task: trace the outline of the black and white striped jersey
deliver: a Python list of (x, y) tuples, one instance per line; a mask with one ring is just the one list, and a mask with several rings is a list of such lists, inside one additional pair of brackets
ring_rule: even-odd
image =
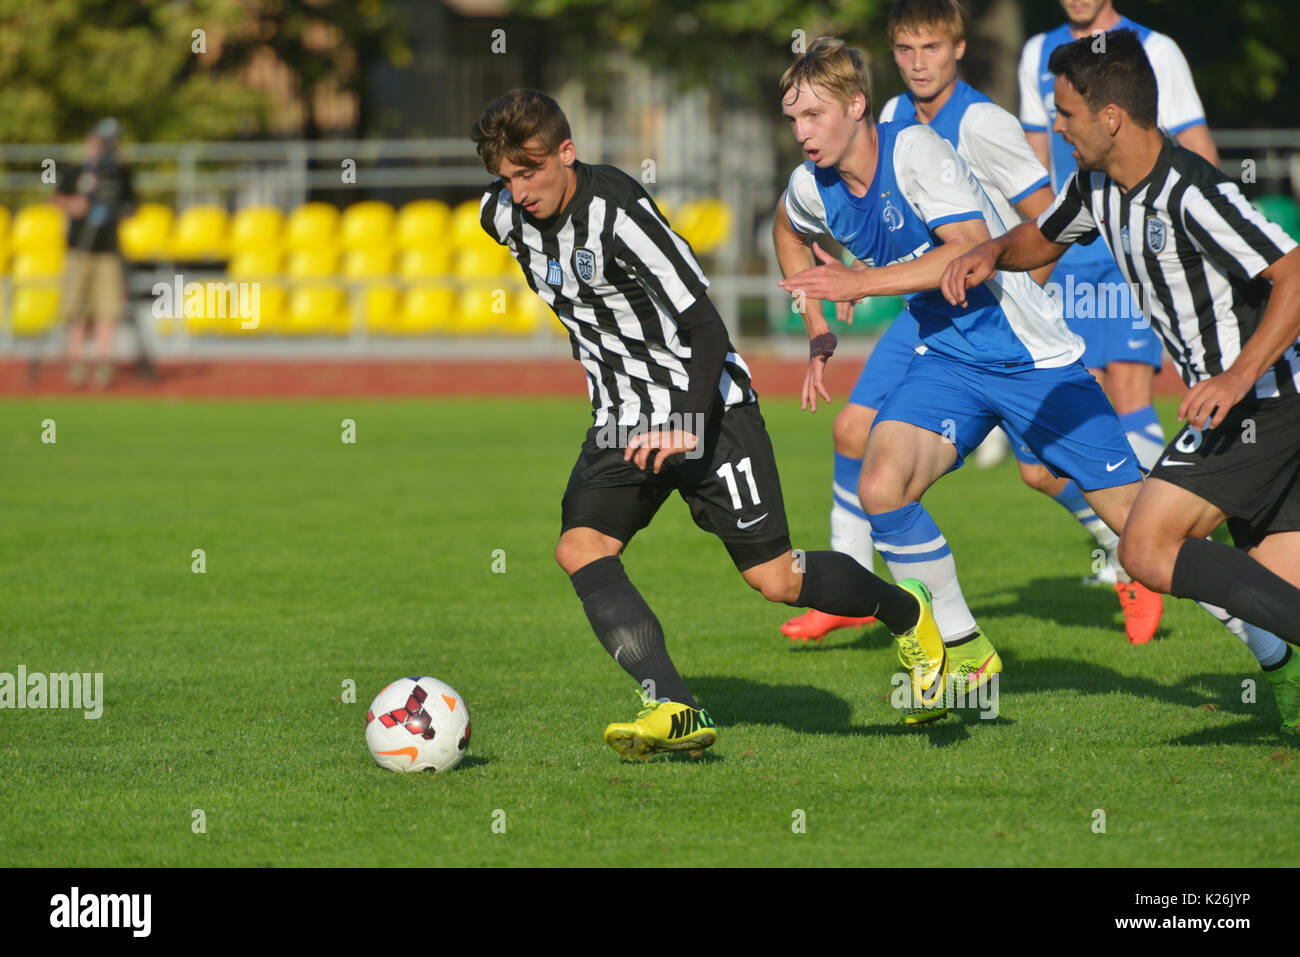
[[(1188, 386), (1226, 371), (1234, 363), (1261, 320), (1272, 286), (1259, 274), (1297, 245), (1281, 228), (1264, 217), (1245, 199), (1237, 185), (1198, 155), (1167, 140), (1151, 172), (1125, 194), (1104, 172), (1077, 171), (1068, 179), (1051, 207), (1039, 217), (1038, 224), (1046, 238), (1060, 243), (1089, 242), (1101, 235), (1133, 292), (1144, 316), (1152, 321)], [(1257, 380), (1255, 396), (1266, 398), (1300, 393), (1300, 340)]]
[[(680, 338), (677, 318), (707, 291), (708, 283), (687, 242), (674, 233), (644, 189), (631, 177), (612, 166), (575, 163), (577, 190), (559, 215), (541, 222), (515, 204), (503, 180), (496, 180), (482, 196), (481, 225), (499, 244), (507, 245), (520, 266), (529, 286), (543, 299), (569, 331), (573, 355), (585, 366), (596, 426), (615, 425), (663, 425), (671, 413), (681, 413), (689, 381), (690, 346)], [(726, 408), (756, 401), (748, 367), (735, 349), (729, 346), (717, 391)]]

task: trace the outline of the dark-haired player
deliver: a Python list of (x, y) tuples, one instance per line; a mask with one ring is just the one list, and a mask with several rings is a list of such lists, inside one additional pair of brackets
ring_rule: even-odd
[(586, 369), (594, 419), (564, 492), (557, 561), (570, 577), (594, 631), (609, 655), (642, 685), (644, 708), (634, 721), (609, 725), (604, 740), (621, 754), (639, 757), (661, 750), (701, 750), (716, 741), (715, 724), (691, 694), (667, 653), (661, 624), (624, 571), (619, 555), (675, 489), (686, 502), (698, 527), (718, 535), (745, 581), (770, 600), (852, 616), (875, 615), (896, 634), (913, 679), (913, 723), (943, 716), (935, 702), (945, 687), (943, 649), (924, 586), (911, 580), (891, 586), (840, 552), (792, 552), (773, 450), (745, 365), (707, 294), (707, 281), (686, 241), (674, 233), (640, 183), (613, 167), (579, 163), (564, 113), (552, 98), (536, 91), (515, 90), (490, 103), (470, 133), (488, 171), (497, 177), (482, 197), (481, 224), (496, 241), (508, 246), (531, 286), (569, 331), (573, 355)]
[[(1274, 632), (1291, 644), (1300, 644), (1300, 308), (1300, 253), (1295, 242), (1248, 203), (1237, 186), (1202, 158), (1170, 141), (1158, 128), (1156, 77), (1134, 30), (1107, 33), (1104, 47), (1087, 37), (1056, 49), (1048, 64), (1054, 76), (1055, 128), (1072, 147), (1078, 166), (1045, 214), (973, 249), (947, 266), (941, 284), (950, 303), (965, 302), (968, 290), (999, 270), (1029, 270), (1060, 259), (1071, 244), (1101, 239), (1153, 322), (1189, 388), (1177, 411), (1187, 425), (1161, 455), (1126, 517), (1119, 550), (1124, 568), (1152, 589), (1210, 604)], [(1300, 660), (1273, 635), (1260, 632), (1250, 645), (1273, 688), (1285, 730), (1300, 730)], [(1206, 539), (1226, 519), (1238, 549)]]
[[(1152, 468), (1166, 441), (1153, 404), (1154, 377), (1162, 362), (1160, 342), (1134, 301), (1111, 257), (1100, 243), (1072, 246), (1056, 265), (1051, 280), (1061, 296), (1066, 322), (1086, 343), (1083, 361), (1104, 385), (1144, 470)], [(1054, 130), (1054, 75), (1047, 65), (1052, 52), (1063, 44), (1125, 27), (1138, 33), (1157, 80), (1157, 126), (1217, 167), (1218, 157), (1186, 59), (1173, 39), (1127, 19), (1115, 10), (1112, 0), (1060, 0), (1067, 22), (1025, 42), (1019, 63), (1020, 117), (1030, 144), (1051, 173), (1053, 188), (1058, 192), (1077, 167), (1069, 144)], [(1017, 452), (1024, 481), (1061, 501), (1111, 556), (1111, 561), (1091, 581), (1103, 585), (1116, 581), (1118, 537), (1093, 514), (1074, 483), (1055, 478), (1031, 456)], [(1137, 593), (1131, 598), (1137, 605), (1159, 597)]]

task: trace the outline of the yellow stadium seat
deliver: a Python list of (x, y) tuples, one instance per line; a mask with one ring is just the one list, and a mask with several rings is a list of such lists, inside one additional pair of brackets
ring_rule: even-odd
[(336, 246), (339, 217), (338, 210), (332, 205), (322, 202), (309, 202), (292, 210), (286, 227), (285, 241), (290, 250), (328, 246)]
[(505, 247), (494, 244), (487, 246), (476, 244), (457, 250), (454, 261), (454, 274), (460, 278), (471, 280), (501, 277), (514, 277), (518, 275), (518, 270)]
[(403, 250), (399, 263), (399, 275), (405, 279), (415, 279), (438, 278), (449, 275), (451, 271), (451, 259), (450, 250), (445, 247), (424, 247)]
[(367, 331), (385, 333), (399, 331), (401, 314), (400, 307), (400, 292), (397, 286), (387, 283), (374, 283), (364, 288), (351, 302), (357, 303), (358, 299)]
[(285, 321), (280, 331), (294, 335), (313, 334), (346, 334), (350, 328), (350, 316), (344, 291), (336, 287), (321, 285), (309, 285), (296, 287), (290, 295)]
[(402, 302), (400, 321), (396, 331), (411, 335), (448, 331), (455, 320), (456, 296), (454, 288), (448, 285), (417, 285), (407, 290)]
[(483, 239), (494, 242), (484, 231), (480, 223), (480, 200), (467, 200), (457, 205), (452, 211), (450, 226), (450, 241), (454, 246), (459, 247)]
[(447, 204), (436, 200), (418, 200), (404, 205), (397, 216), (397, 245), (403, 249), (444, 244), (448, 242), (447, 230), (451, 217), (451, 211)]
[(67, 223), (64, 213), (57, 207), (51, 204), (37, 204), (24, 207), (19, 211), (13, 223), (12, 238), (13, 249), (18, 252), (50, 245), (61, 246), (65, 244)]
[(269, 246), (263, 247), (237, 248), (228, 265), (228, 276), (242, 280), (264, 280), (280, 275), (284, 265), (284, 251), (278, 247)]
[(483, 284), (476, 284), (464, 288), (458, 300), (452, 331), (461, 334), (480, 335), (500, 331), (505, 326), (510, 297), (505, 287)]
[(32, 278), (45, 278), (59, 276), (64, 270), (64, 250), (60, 247), (35, 247), (28, 251), (19, 252), (13, 262), (13, 275), (16, 280)]
[(344, 253), (342, 272), (345, 278), (350, 281), (360, 281), (393, 276), (396, 257), (394, 249), (387, 245), (376, 245), (368, 248), (350, 249)]
[(12, 311), (13, 333), (18, 336), (34, 336), (43, 334), (58, 323), (60, 312), (60, 292), (56, 287), (21, 286), (15, 288), (12, 301)]
[(158, 259), (166, 257), (168, 253), (168, 244), (174, 220), (174, 213), (170, 207), (156, 203), (142, 203), (131, 216), (119, 222), (118, 231), (119, 246), (125, 258), (134, 261)]
[(730, 234), (732, 218), (729, 207), (719, 199), (693, 200), (683, 204), (679, 211), (675, 222), (670, 221), (676, 232), (686, 240), (697, 254), (706, 255), (711, 253), (723, 244)]
[(209, 261), (227, 258), (229, 250), (229, 216), (224, 208), (210, 205), (192, 206), (181, 213), (172, 236), (170, 252), (173, 259), (184, 261)]
[(341, 222), (341, 243), (345, 249), (361, 249), (376, 245), (392, 245), (395, 228), (396, 213), (388, 203), (370, 200), (352, 204), (344, 210)]
[(259, 282), (257, 288), (257, 323), (254, 329), (244, 331), (248, 334), (275, 334), (282, 328), (287, 310), (288, 292), (285, 287), (276, 283)]
[(9, 270), (9, 266), (12, 250), (10, 246), (8, 236), (0, 238), (0, 275), (6, 274)]
[(230, 240), (233, 254), (237, 255), (268, 247), (278, 247), (283, 243), (284, 223), (284, 215), (279, 208), (268, 206), (250, 206), (238, 210), (232, 220)]
[(548, 321), (564, 329), (553, 317), (553, 313), (538, 296), (525, 286), (519, 285), (508, 288), (507, 310), (501, 329), (508, 334), (524, 336), (536, 334)]
[(294, 249), (289, 255), (287, 267), (288, 276), (295, 279), (308, 279), (332, 277), (337, 274), (339, 255), (339, 250), (333, 246), (319, 246), (315, 247)]
[(0, 206), (0, 238), (8, 239), (11, 233), (12, 221), (12, 215), (8, 207)]

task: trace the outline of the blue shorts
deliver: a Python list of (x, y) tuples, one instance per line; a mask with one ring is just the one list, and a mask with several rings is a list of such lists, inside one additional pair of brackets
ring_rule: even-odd
[(1088, 247), (1074, 246), (1062, 257), (1045, 288), (1060, 300), (1065, 323), (1085, 341), (1084, 365), (1089, 368), (1104, 368), (1112, 362), (1134, 362), (1149, 365), (1158, 371), (1162, 363), (1162, 345), (1148, 319), (1144, 317), (1121, 273), (1107, 252), (1102, 260)]
[(905, 308), (889, 326), (873, 348), (847, 402), (875, 410), (881, 409), (888, 396), (903, 379), (920, 343), (917, 322)]
[(875, 421), (902, 421), (948, 437), (957, 447), (956, 469), (1000, 421), (1014, 442), (1022, 441), (1056, 476), (1072, 478), (1084, 492), (1123, 485), (1143, 479), (1135, 456), (1114, 410), (1096, 381), (1080, 361), (1055, 369), (1024, 368), (991, 370), (947, 357), (931, 351), (916, 356), (903, 379), (879, 411)]

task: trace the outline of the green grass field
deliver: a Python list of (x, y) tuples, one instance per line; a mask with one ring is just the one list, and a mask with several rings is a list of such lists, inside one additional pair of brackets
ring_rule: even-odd
[[(1261, 679), (1256, 703), (1243, 702), (1243, 681), (1260, 675), (1247, 650), (1192, 603), (1168, 598), (1161, 633), (1149, 647), (1129, 647), (1113, 591), (1083, 588), (1092, 542), (1061, 508), (1019, 485), (1013, 464), (947, 477), (926, 498), (955, 551), (967, 598), (1007, 664), (996, 721), (965, 711), (925, 730), (904, 730), (888, 701), (895, 649), (883, 630), (835, 633), (821, 647), (795, 647), (777, 631), (791, 610), (766, 603), (742, 583), (719, 542), (697, 530), (675, 497), (624, 556), (630, 574), (661, 618), (678, 667), (721, 724), (719, 743), (705, 758), (624, 763), (600, 741), (605, 724), (636, 713), (635, 684), (602, 652), (553, 553), (562, 491), (589, 416), (582, 401), (83, 401), (50, 399), (1, 404), (0, 672), (103, 672), (105, 706), (98, 721), (71, 710), (0, 710), (0, 865), (927, 865), (1293, 865), (1300, 856), (1300, 748), (1276, 734), (1276, 709)], [(449, 775), (395, 775), (375, 767), (363, 743), (366, 705), (394, 677), (434, 674), (460, 690), (474, 719), (470, 758)], [(775, 396), (766, 401), (796, 547), (825, 548), (832, 410), (811, 417)], [(356, 420), (356, 444), (341, 442), (342, 419)], [(56, 443), (42, 443), (42, 420), (56, 420)], [(495, 549), (505, 550), (506, 573), (492, 573)], [(194, 549), (205, 550), (206, 573), (193, 573)], [(1095, 810), (1105, 810), (1105, 833), (1094, 833)]]

